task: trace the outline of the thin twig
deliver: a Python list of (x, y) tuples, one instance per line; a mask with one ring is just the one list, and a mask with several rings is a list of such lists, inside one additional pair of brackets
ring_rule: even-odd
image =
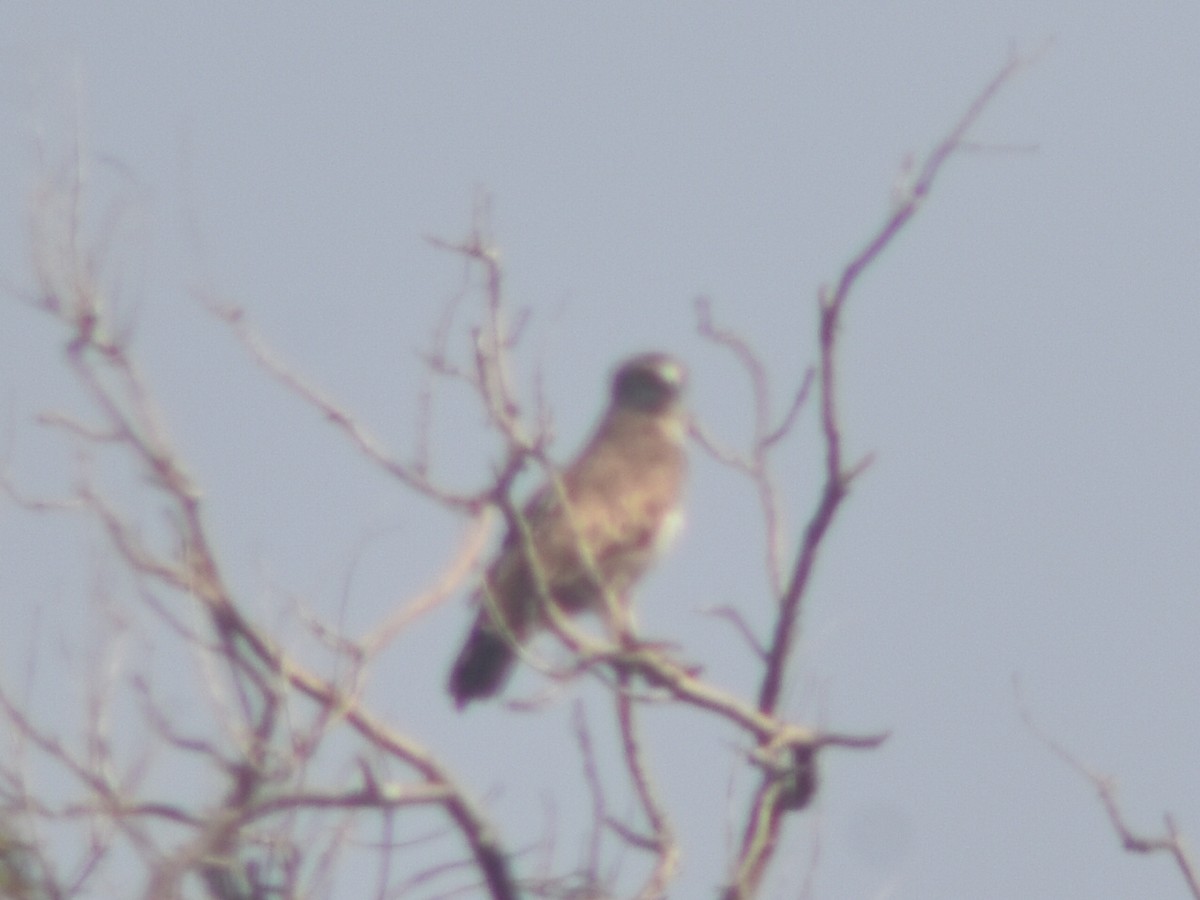
[(1097, 795), (1113, 828), (1127, 852), (1141, 854), (1166, 853), (1172, 857), (1184, 880), (1192, 897), (1200, 900), (1200, 874), (1171, 813), (1164, 813), (1164, 831), (1162, 836), (1150, 837), (1136, 833), (1127, 822), (1117, 799), (1117, 784), (1114, 778), (1099, 772), (1086, 764), (1038, 725), (1024, 700), (1018, 679), (1014, 677), (1013, 686), (1020, 717), (1032, 734), (1057, 757), (1090, 783)]
[(672, 826), (650, 776), (641, 744), (633, 700), (624, 689), (628, 681), (626, 676), (618, 686), (615, 698), (624, 762), (634, 786), (636, 795), (649, 824), (651, 834), (644, 847), (655, 855), (655, 865), (638, 896), (650, 900), (665, 896), (679, 862), (680, 849)]

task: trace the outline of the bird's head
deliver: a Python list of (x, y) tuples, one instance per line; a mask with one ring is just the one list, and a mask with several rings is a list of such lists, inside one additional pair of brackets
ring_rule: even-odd
[(686, 370), (679, 361), (664, 353), (647, 353), (630, 358), (620, 365), (614, 375), (612, 385), (612, 400), (615, 407), (635, 410), (656, 415), (672, 412), (679, 406), (686, 381)]

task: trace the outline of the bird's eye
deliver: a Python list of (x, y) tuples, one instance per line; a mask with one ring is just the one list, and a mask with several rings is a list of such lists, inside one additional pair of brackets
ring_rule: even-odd
[(622, 405), (648, 411), (662, 410), (671, 403), (676, 393), (675, 384), (665, 379), (658, 371), (645, 369), (634, 369), (622, 373), (618, 378), (614, 393), (616, 401)]

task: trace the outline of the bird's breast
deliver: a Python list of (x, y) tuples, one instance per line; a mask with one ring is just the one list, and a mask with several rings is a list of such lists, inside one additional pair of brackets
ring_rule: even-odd
[(668, 512), (663, 516), (654, 538), (653, 549), (656, 556), (665, 552), (674, 543), (683, 527), (684, 519), (682, 510), (677, 507)]

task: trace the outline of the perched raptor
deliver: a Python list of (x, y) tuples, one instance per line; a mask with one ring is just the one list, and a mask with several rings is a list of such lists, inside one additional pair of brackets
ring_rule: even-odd
[(511, 529), (487, 570), (475, 598), (480, 610), (450, 673), (448, 688), (458, 707), (500, 691), (518, 656), (517, 648), (547, 622), (539, 581), (548, 597), (565, 613), (606, 610), (605, 591), (622, 601), (654, 560), (679, 523), (679, 507), (686, 467), (684, 448), (685, 420), (681, 399), (686, 374), (680, 362), (659, 352), (627, 359), (613, 374), (610, 403), (585, 448), (561, 473), (559, 486), (550, 480), (535, 493), (523, 511), (527, 539)]

